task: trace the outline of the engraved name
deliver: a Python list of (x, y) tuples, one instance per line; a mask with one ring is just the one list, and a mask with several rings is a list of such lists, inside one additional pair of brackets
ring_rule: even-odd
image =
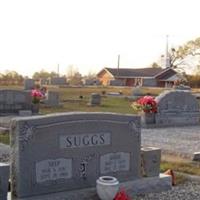
[(36, 181), (37, 183), (41, 183), (47, 181), (51, 181), (59, 179), (68, 179), (72, 177), (72, 159), (67, 159), (61, 158), (59, 159), (52, 160), (50, 159), (41, 161), (36, 163)]
[(89, 134), (71, 135), (64, 135), (60, 136), (60, 148), (71, 148), (84, 147), (99, 146), (110, 145), (111, 143), (111, 134), (109, 133), (97, 133), (95, 134)]

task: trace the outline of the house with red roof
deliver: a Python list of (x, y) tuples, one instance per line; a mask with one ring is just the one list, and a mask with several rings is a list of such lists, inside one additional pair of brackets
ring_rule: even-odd
[(174, 69), (170, 68), (164, 68), (166, 69), (160, 68), (103, 68), (97, 75), (98, 80), (100, 81), (102, 85), (106, 86), (110, 85), (121, 86), (137, 86), (158, 87), (172, 87), (174, 84), (174, 82), (179, 81), (183, 79)]

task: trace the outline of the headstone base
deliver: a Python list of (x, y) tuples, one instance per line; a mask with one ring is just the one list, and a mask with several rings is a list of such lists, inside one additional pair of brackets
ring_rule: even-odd
[[(172, 186), (171, 185), (171, 176), (162, 174), (161, 173), (159, 177), (150, 177), (142, 178), (137, 180), (120, 183), (120, 188), (126, 189), (125, 190), (132, 199), (135, 195), (141, 194), (152, 193), (153, 192), (160, 192), (168, 190), (170, 190)], [(70, 200), (83, 200), (88, 199), (95, 200), (99, 200), (95, 188), (86, 188), (88, 189), (75, 190), (66, 192), (52, 193), (47, 195), (37, 196), (27, 198), (13, 199), (12, 200), (61, 200), (65, 200), (63, 199)], [(10, 192), (8, 195), (8, 200), (11, 200)]]

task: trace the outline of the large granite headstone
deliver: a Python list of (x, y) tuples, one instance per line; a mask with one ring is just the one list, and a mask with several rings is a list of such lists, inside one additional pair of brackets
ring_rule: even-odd
[(141, 142), (140, 117), (135, 115), (126, 115), (110, 113), (70, 113), (54, 114), (43, 116), (16, 118), (11, 122), (11, 144), (12, 148), (11, 165), (11, 175), (12, 195), (19, 197), (25, 197), (62, 191), (66, 191), (83, 188), (92, 187), (96, 186), (96, 180), (100, 176), (108, 175), (116, 177), (120, 181), (132, 180), (140, 178), (140, 144)]
[(177, 125), (191, 125), (200, 124), (200, 109), (198, 100), (189, 91), (179, 90), (175, 90), (173, 91), (166, 91), (162, 93), (155, 99), (158, 105), (158, 107), (157, 112), (155, 116), (156, 124), (160, 126), (164, 125), (165, 126), (172, 125), (176, 126)]
[(32, 108), (32, 98), (30, 92), (26, 91), (13, 90), (9, 90), (3, 89), (5, 90), (0, 90), (0, 114), (15, 113), (19, 114), (17, 113), (21, 110), (31, 110)]

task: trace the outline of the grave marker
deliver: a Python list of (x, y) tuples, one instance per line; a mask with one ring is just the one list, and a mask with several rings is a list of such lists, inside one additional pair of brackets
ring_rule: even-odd
[(95, 187), (98, 177), (104, 175), (109, 175), (114, 176), (121, 181), (133, 180), (140, 178), (140, 145), (141, 141), (140, 134), (140, 117), (135, 115), (126, 115), (110, 113), (81, 113), (72, 113), (54, 114), (42, 116), (15, 118), (11, 124), (11, 137), (12, 153), (11, 164), (12, 168), (11, 173), (12, 194), (18, 197), (28, 197), (34, 195), (39, 195), (62, 191), (66, 191), (90, 187)]

